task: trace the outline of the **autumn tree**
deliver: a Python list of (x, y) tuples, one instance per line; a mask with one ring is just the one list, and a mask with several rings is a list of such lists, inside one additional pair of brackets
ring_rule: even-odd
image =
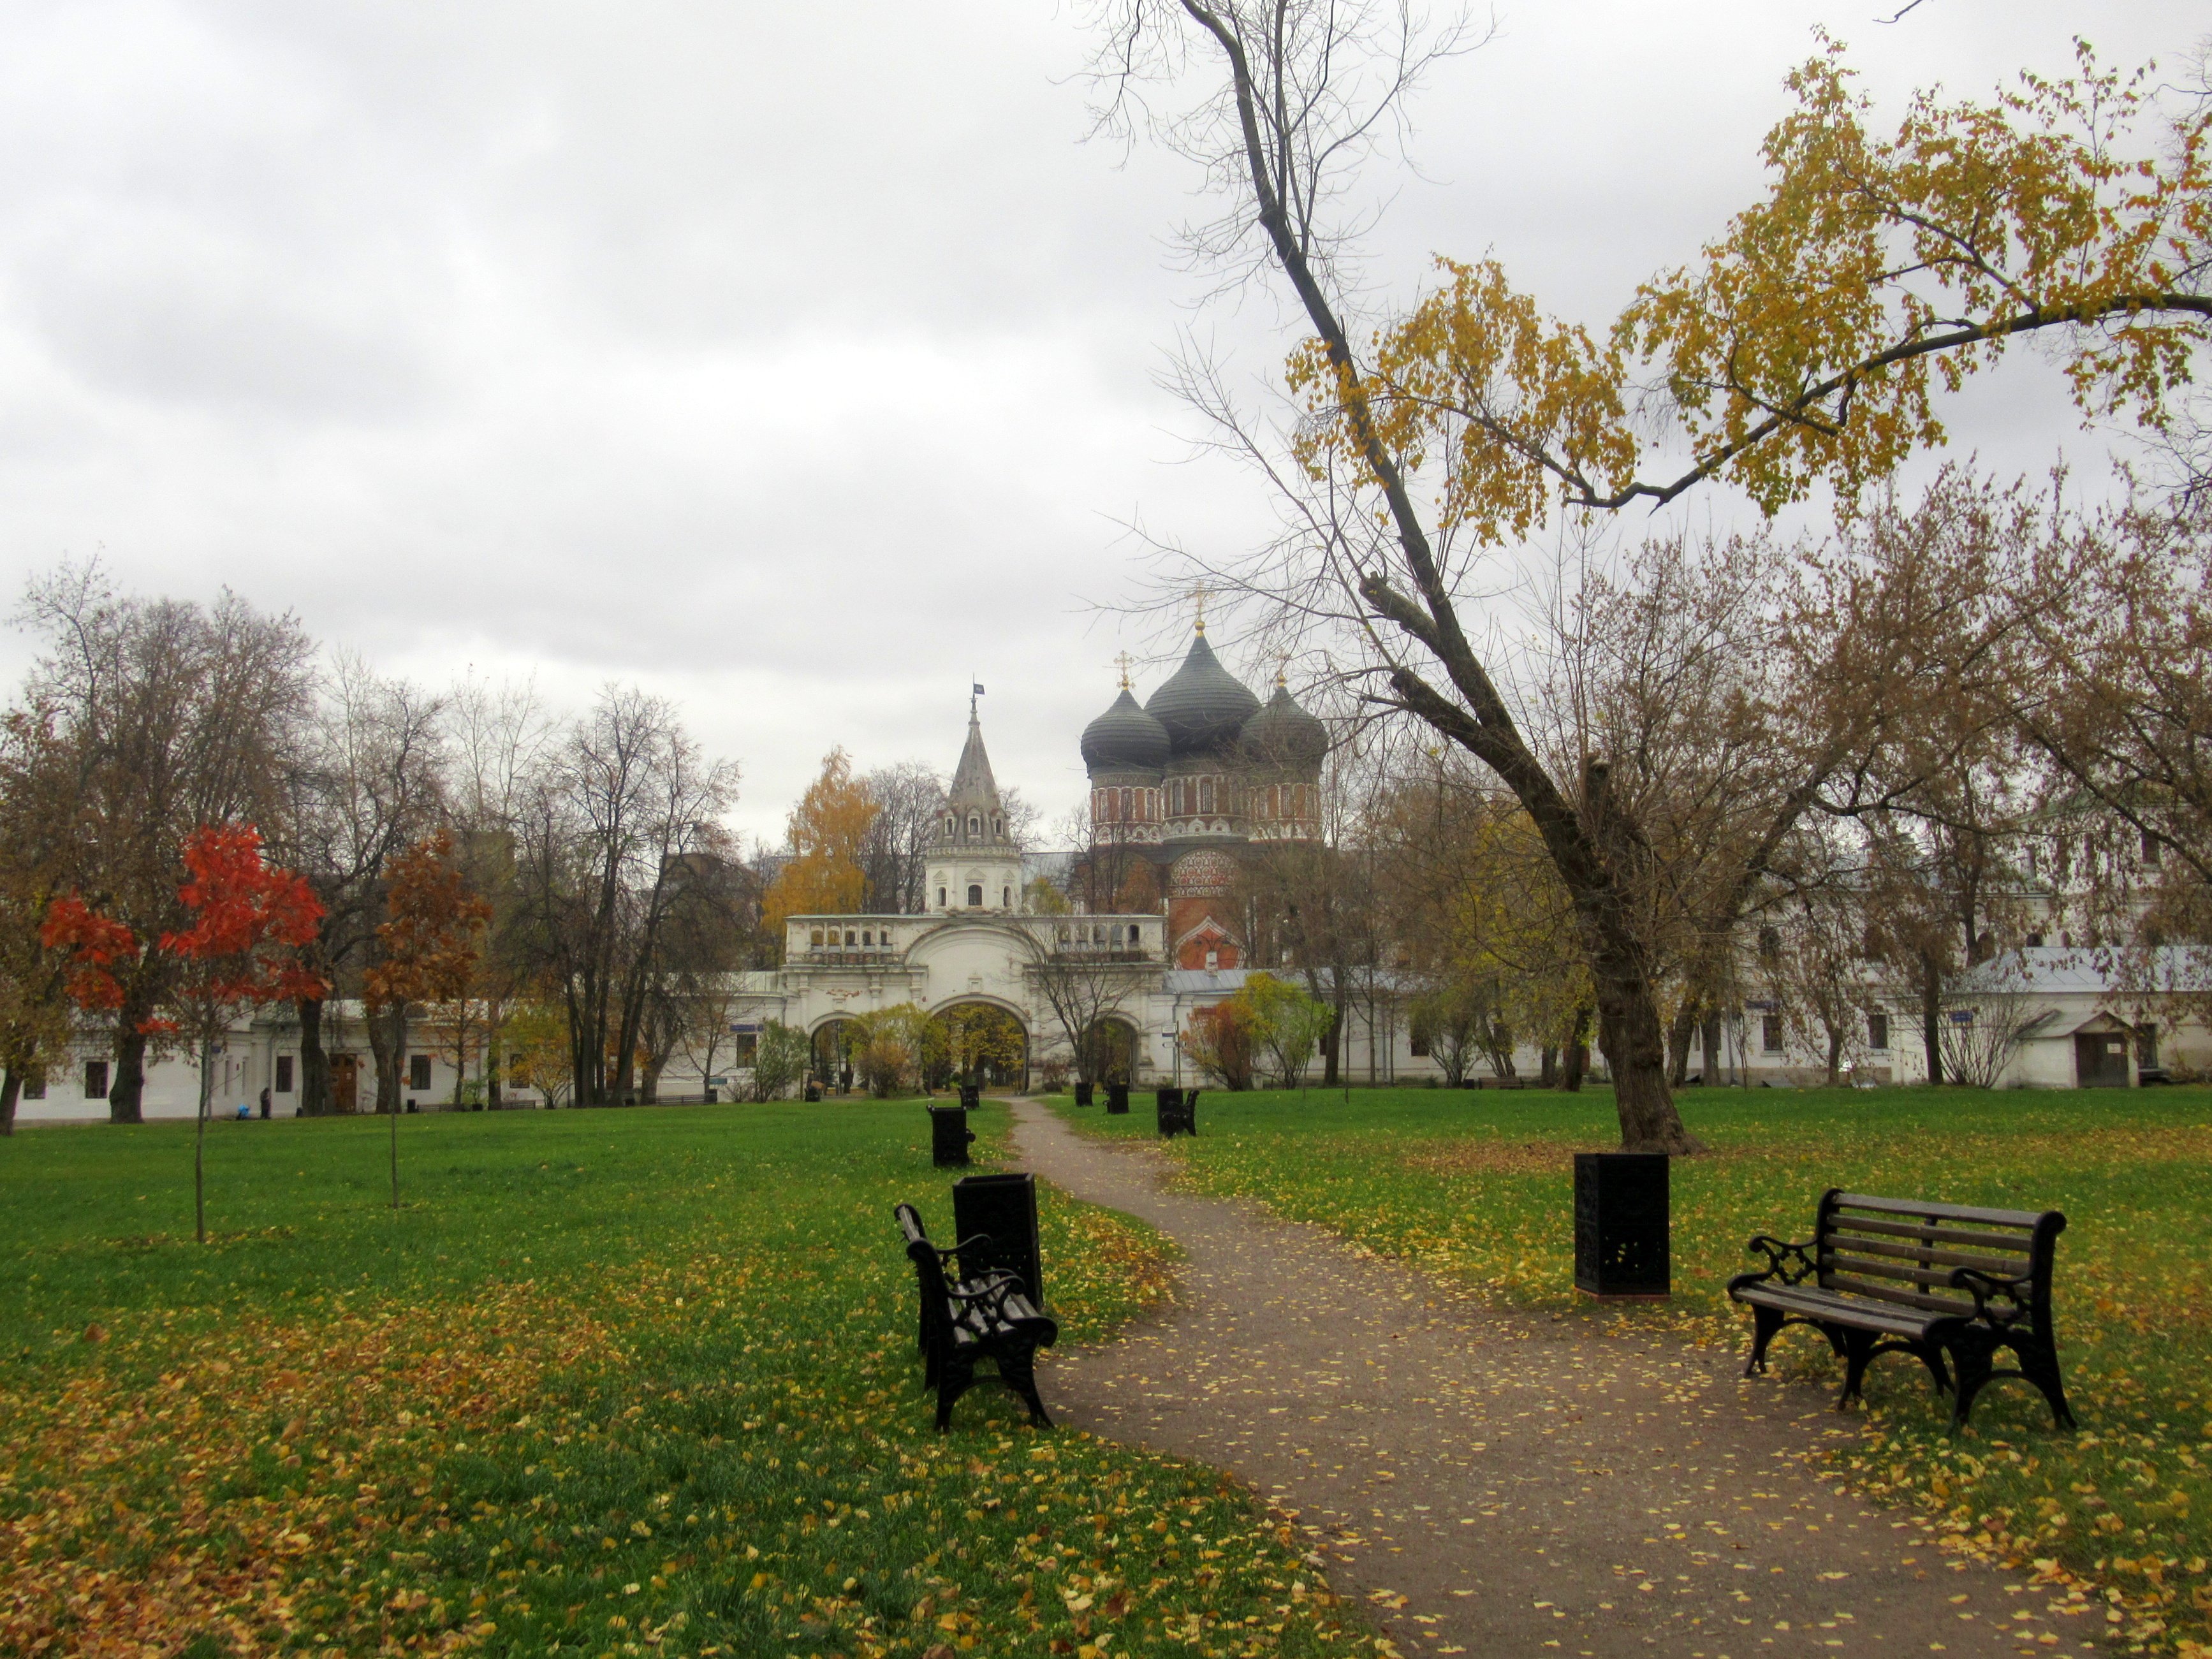
[[(391, 861), (386, 885), (386, 917), (375, 928), (380, 958), (362, 976), (372, 1022), (381, 1011), (398, 1010), (402, 1021), (410, 1004), (441, 1006), (450, 1024), (457, 1072), (453, 1104), (462, 1104), (471, 1015), (471, 997), (481, 957), (483, 936), (492, 917), (492, 906), (471, 890), (458, 861), (454, 838), (443, 828), (410, 846)], [(380, 1054), (379, 1111), (398, 1112), (400, 1072), (406, 1048), (403, 1041), (391, 1055), (392, 1090), (384, 1088), (384, 1055)]]
[[(1292, 354), (1288, 382), (1304, 414), (1287, 457), (1254, 431), (1206, 364), (1188, 369), (1183, 388), (1291, 503), (1291, 529), (1226, 582), (1272, 606), (1281, 627), (1308, 631), (1334, 620), (1364, 655), (1375, 695), (1480, 760), (1520, 801), (1571, 900), (1626, 1146), (1692, 1150), (1670, 1094), (1661, 964), (1645, 922), (1657, 860), (1611, 753), (1547, 754), (1460, 613), (1476, 559), (1569, 516), (1674, 499), (1705, 479), (1724, 479), (1769, 513), (1822, 483), (1845, 500), (1942, 436), (1936, 392), (1998, 361), (2010, 342), (2036, 336), (2057, 350), (2087, 413), (2159, 421), (2212, 315), (2212, 301), (2191, 284), (2206, 228), (2205, 110), (2166, 125), (2142, 89), (2084, 65), (2072, 80), (2030, 80), (1985, 103), (1917, 99), (1893, 136), (1878, 134), (1837, 52), (1825, 50), (1792, 79), (1798, 106), (1768, 138), (1771, 190), (1692, 265), (1645, 284), (1603, 343), (1513, 291), (1495, 263), (1446, 264), (1436, 293), (1362, 339), (1340, 276), (1350, 174), (1393, 131), (1425, 67), (1467, 43), (1461, 29), (1425, 34), (1418, 13), (1380, 3), (1296, 9), (1246, 0), (1113, 0), (1099, 8), (1102, 120), (1125, 131), (1141, 123), (1201, 167), (1230, 205), (1190, 246), (1232, 283), (1267, 269), (1286, 281), (1315, 337)], [(1201, 58), (1216, 67), (1209, 94), (1153, 104), (1141, 89)], [(1687, 465), (1656, 479), (1639, 476), (1647, 454), (1686, 448)]]
[(167, 962), (166, 1004), (143, 1021), (145, 1035), (181, 1037), (198, 1060), (199, 1078), (194, 1159), (196, 1239), (205, 1244), (204, 1140), (211, 1105), (213, 1054), (238, 1017), (253, 1009), (316, 994), (319, 981), (301, 954), (313, 941), (322, 909), (308, 883), (296, 874), (264, 863), (260, 834), (249, 825), (204, 825), (186, 838), (179, 854), (187, 878), (177, 891), (188, 926), (161, 936), (153, 951), (143, 951), (125, 922), (100, 915), (75, 894), (54, 901), (45, 930), (46, 945), (68, 952), (73, 966), (71, 995), (86, 1007), (127, 1009), (131, 986), (149, 956)]
[(261, 612), (227, 591), (210, 606), (118, 593), (97, 564), (64, 567), (31, 581), (19, 617), (42, 644), (26, 689), (25, 707), (41, 709), (67, 772), (69, 884), (93, 908), (128, 929), (137, 945), (131, 958), (112, 964), (120, 1000), (92, 1014), (112, 1036), (115, 1063), (109, 1097), (111, 1122), (139, 1122), (149, 1047), (159, 1052), (164, 1014), (179, 990), (185, 963), (158, 943), (195, 927), (179, 886), (184, 842), (205, 824), (284, 822), (284, 786), (310, 696), (310, 644), (295, 617)]
[(875, 769), (860, 781), (876, 808), (860, 840), (857, 858), (866, 877), (866, 893), (860, 908), (872, 914), (919, 915), (927, 910), (926, 858), (944, 801), (944, 787), (936, 772), (922, 764), (908, 762)]
[(768, 892), (763, 906), (763, 925), (780, 939), (784, 922), (793, 915), (858, 914), (869, 899), (867, 862), (870, 834), (882, 807), (865, 781), (854, 776), (849, 758), (841, 746), (824, 757), (821, 772), (794, 806), (787, 823), (790, 855)]
[(46, 945), (42, 933), (52, 904), (69, 890), (73, 828), (72, 777), (46, 711), (33, 706), (12, 710), (0, 724), (0, 1136), (12, 1134), (20, 1097), (27, 1082), (44, 1078), (67, 1058), (71, 1031), (70, 1003), (65, 992), (70, 968), (66, 953)]

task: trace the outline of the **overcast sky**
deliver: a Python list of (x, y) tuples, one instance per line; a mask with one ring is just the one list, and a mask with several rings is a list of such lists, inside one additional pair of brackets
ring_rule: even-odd
[[(64, 556), (100, 553), (124, 586), (204, 599), (224, 584), (407, 676), (532, 674), (552, 702), (577, 706), (607, 680), (637, 681), (678, 698), (702, 739), (744, 765), (740, 827), (770, 839), (824, 750), (842, 742), (864, 767), (913, 757), (950, 770), (975, 675), (998, 776), (1056, 813), (1080, 792), (1079, 728), (1114, 696), (1114, 655), (1166, 649), (1153, 624), (1115, 614), (1146, 577), (1130, 520), (1194, 548), (1241, 546), (1270, 521), (1245, 475), (1188, 459), (1188, 417), (1154, 384), (1166, 346), (1195, 319), (1253, 376), (1272, 371), (1288, 341), (1266, 304), (1195, 319), (1167, 242), (1195, 180), (1172, 158), (1085, 143), (1085, 40), (1073, 7), (996, 0), (846, 4), (187, 3), (187, 0), (13, 0), (0, 64), (0, 550), (9, 587)], [(1781, 79), (1825, 24), (1886, 99), (1930, 81), (1977, 94), (2024, 66), (2063, 72), (2081, 28), (2109, 62), (2179, 61), (2208, 18), (2196, 3), (1930, 0), (1886, 26), (1893, 4), (1806, 0), (1499, 0), (1496, 40), (1435, 76), (1414, 111), (1419, 176), (1396, 173), (1369, 271), (1384, 296), (1413, 293), (1431, 252), (1497, 255), (1554, 308), (1601, 325), (1652, 269), (1685, 260), (1759, 188), (1756, 143), (1784, 106)], [(2101, 467), (2106, 441), (2080, 438), (2042, 367), (2027, 361), (1959, 409), (1958, 443), (2003, 466), (2040, 468), (2064, 445)], [(9, 635), (0, 669), (19, 674), (27, 646)]]

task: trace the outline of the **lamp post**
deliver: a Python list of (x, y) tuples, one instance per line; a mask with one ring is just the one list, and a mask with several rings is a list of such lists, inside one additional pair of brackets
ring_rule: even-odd
[(1172, 1029), (1162, 1034), (1163, 1039), (1170, 1046), (1174, 1057), (1174, 1071), (1175, 1086), (1180, 1087), (1180, 1067), (1181, 1048), (1178, 1032)]

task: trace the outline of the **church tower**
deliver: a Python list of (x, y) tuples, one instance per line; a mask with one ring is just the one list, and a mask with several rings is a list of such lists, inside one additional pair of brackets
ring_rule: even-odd
[(1006, 815), (983, 743), (976, 706), (972, 698), (967, 739), (950, 787), (943, 815), (936, 823), (927, 862), (931, 914), (1009, 914), (1021, 908), (1022, 855), (1009, 835)]

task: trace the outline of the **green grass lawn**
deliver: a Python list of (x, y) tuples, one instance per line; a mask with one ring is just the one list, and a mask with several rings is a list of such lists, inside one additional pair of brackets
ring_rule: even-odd
[[(402, 1209), (388, 1208), (385, 1120), (216, 1123), (209, 1131), (210, 1247), (191, 1243), (191, 1126), (26, 1127), (0, 1146), (0, 1212), (8, 1217), (0, 1323), (0, 1652), (184, 1653), (568, 1652), (598, 1655), (1318, 1654), (1389, 1651), (1341, 1617), (1285, 1528), (1210, 1469), (1029, 1426), (1003, 1389), (979, 1387), (939, 1437), (913, 1352), (913, 1279), (889, 1212), (902, 1198), (950, 1235), (949, 1172), (932, 1170), (917, 1104), (830, 1103), (432, 1116), (401, 1121)], [(1171, 1252), (1133, 1220), (1044, 1194), (1046, 1288), (1066, 1342), (1091, 1341), (1167, 1291)], [(987, 1159), (1004, 1146), (1003, 1107), (977, 1115)]]
[[(2055, 1432), (2039, 1396), (2024, 1383), (1998, 1382), (1981, 1396), (1969, 1434), (1955, 1438), (1920, 1366), (1905, 1357), (1876, 1362), (1866, 1434), (1842, 1459), (1863, 1491), (1924, 1506), (1955, 1546), (2087, 1578), (2123, 1598), (2125, 1635), (2154, 1643), (2204, 1641), (2212, 1595), (2212, 1091), (2177, 1088), (2130, 1091), (1988, 1092), (1965, 1090), (1685, 1091), (1680, 1109), (1712, 1154), (1674, 1162), (1672, 1176), (1674, 1298), (1664, 1307), (1610, 1307), (1587, 1316), (1674, 1328), (1704, 1341), (1747, 1346), (1747, 1317), (1725, 1301), (1726, 1279), (1758, 1263), (1743, 1249), (1754, 1231), (1804, 1238), (1826, 1187), (2008, 1207), (2063, 1209), (2070, 1224), (2058, 1243), (2055, 1316), (2069, 1396), (2084, 1427), (2078, 1436)], [(1307, 1094), (1206, 1092), (1197, 1139), (1173, 1143), (1188, 1182), (1203, 1191), (1243, 1195), (1449, 1278), (1502, 1304), (1572, 1308), (1571, 1152), (1618, 1146), (1611, 1094), (1353, 1089), (1348, 1096), (1315, 1089)], [(1121, 1119), (1057, 1101), (1066, 1117), (1095, 1134), (1154, 1138), (1152, 1097), (1140, 1091)], [(1787, 1373), (1839, 1383), (1840, 1372), (1817, 1334), (1793, 1330), (1777, 1346)]]

